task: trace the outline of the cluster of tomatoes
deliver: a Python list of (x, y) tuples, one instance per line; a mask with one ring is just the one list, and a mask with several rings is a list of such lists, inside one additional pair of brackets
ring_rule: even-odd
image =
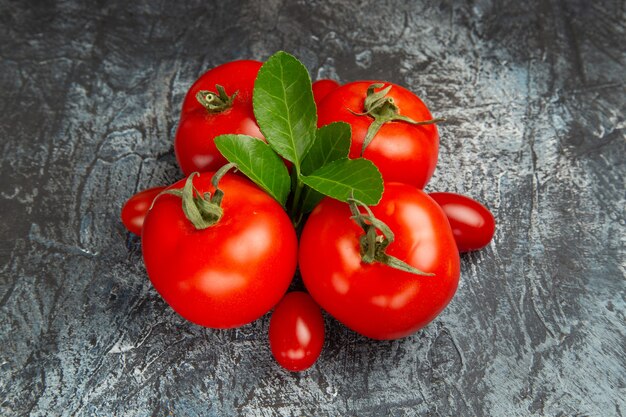
[[(223, 134), (242, 134), (265, 140), (254, 114), (253, 93), (261, 62), (246, 60), (229, 62), (209, 70), (194, 83), (185, 97), (174, 145), (177, 160), (186, 178), (172, 185), (145, 190), (131, 197), (122, 208), (122, 222), (129, 231), (141, 236), (143, 256), (149, 278), (163, 299), (180, 315), (196, 324), (213, 328), (236, 328), (259, 318), (274, 308), (269, 327), (270, 348), (278, 363), (292, 372), (307, 369), (318, 359), (325, 341), (324, 321), (320, 307), (353, 331), (374, 339), (393, 339), (410, 335), (432, 321), (447, 305), (457, 289), (460, 268), (459, 253), (480, 249), (488, 244), (494, 235), (495, 221), (489, 210), (471, 198), (451, 193), (426, 193), (422, 190), (433, 174), (438, 158), (439, 138), (435, 120), (419, 97), (398, 85), (379, 81), (358, 81), (342, 85), (329, 79), (311, 83), (319, 127), (341, 120), (351, 126), (350, 158), (361, 156), (375, 163), (385, 183), (381, 201), (373, 207), (325, 198), (307, 215), (290, 216), (279, 202), (243, 175), (228, 172), (228, 161), (218, 149), (213, 138)], [(286, 293), (298, 266), (307, 292)]]

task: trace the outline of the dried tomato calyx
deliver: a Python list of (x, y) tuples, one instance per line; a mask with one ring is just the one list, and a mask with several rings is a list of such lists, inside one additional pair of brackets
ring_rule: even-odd
[(196, 93), (196, 100), (210, 113), (220, 113), (232, 107), (233, 101), (237, 95), (238, 91), (229, 96), (221, 85), (216, 84), (217, 93), (209, 90), (201, 90)]

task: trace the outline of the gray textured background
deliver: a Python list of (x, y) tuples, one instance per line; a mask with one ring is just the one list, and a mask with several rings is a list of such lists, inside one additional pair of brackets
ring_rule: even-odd
[[(626, 7), (624, 1), (470, 1), (466, 2), (320, 1), (196, 1), (185, 6), (128, 1), (54, 2), (0, 0), (0, 415), (147, 415), (346, 416), (483, 415), (506, 416), (623, 415), (626, 411), (626, 371), (624, 211), (625, 203)], [(280, 48), (296, 54), (316, 77), (335, 77), (342, 81), (379, 78), (403, 84), (422, 96), (436, 115), (445, 115), (439, 167), (428, 189), (458, 191), (484, 201), (495, 213), (498, 225), (494, 242), (484, 250), (463, 257), (461, 287), (447, 310), (423, 331), (401, 341), (374, 343), (327, 319), (328, 341), (319, 362), (306, 373), (290, 374), (273, 363), (267, 343), (268, 317), (234, 331), (214, 331), (191, 325), (172, 312), (150, 286), (141, 258), (139, 239), (126, 233), (117, 216), (125, 199), (140, 189), (172, 182), (180, 177), (171, 147), (185, 89), (207, 68), (237, 58), (264, 59)]]

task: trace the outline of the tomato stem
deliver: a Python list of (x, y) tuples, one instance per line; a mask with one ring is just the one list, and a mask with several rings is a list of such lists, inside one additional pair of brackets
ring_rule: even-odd
[(234, 168), (236, 169), (237, 167), (236, 163), (228, 163), (223, 166), (217, 171), (215, 173), (212, 178), (211, 182), (215, 189), (214, 194), (210, 201), (211, 203), (216, 205), (220, 208), (224, 193), (219, 187), (219, 182), (228, 171)]
[(233, 101), (239, 92), (237, 91), (230, 96), (228, 96), (223, 86), (216, 84), (217, 93), (207, 90), (201, 90), (196, 93), (196, 100), (210, 113), (220, 113), (232, 107)]
[(300, 208), (300, 203), (303, 187), (304, 189), (304, 183), (300, 179), (298, 174), (296, 174), (296, 182), (295, 189), (290, 211), (291, 217), (295, 222), (299, 222), (302, 216)]
[(362, 145), (361, 156), (362, 156), (376, 134), (384, 124), (393, 121), (401, 121), (416, 125), (427, 125), (445, 121), (445, 118), (438, 118), (422, 121), (416, 121), (406, 116), (399, 114), (399, 108), (395, 103), (393, 97), (386, 96), (393, 86), (390, 85), (376, 92), (375, 89), (381, 88), (385, 85), (380, 83), (375, 83), (368, 87), (366, 97), (364, 101), (364, 112), (359, 113), (349, 110), (354, 114), (360, 116), (369, 116), (374, 119), (369, 127)]
[[(377, 218), (368, 206), (362, 202), (351, 197), (348, 201), (352, 215), (351, 219), (355, 221), (364, 231), (364, 235), (360, 237), (360, 249), (362, 261), (368, 264), (378, 262), (399, 270), (422, 276), (434, 276), (434, 274), (425, 272), (418, 269), (397, 258), (387, 254), (386, 249), (394, 241), (395, 236), (391, 229), (387, 224)], [(360, 213), (359, 206), (365, 209), (366, 214)], [(378, 235), (377, 231), (381, 231), (382, 235)]]
[(201, 175), (197, 172), (194, 172), (188, 176), (183, 189), (167, 189), (158, 194), (153, 201), (152, 206), (160, 196), (166, 194), (174, 195), (181, 198), (183, 211), (187, 219), (199, 230), (205, 229), (219, 222), (223, 214), (223, 210), (221, 204), (224, 193), (219, 187), (219, 182), (229, 170), (237, 167), (236, 163), (228, 163), (219, 169), (213, 176), (211, 182), (215, 189), (213, 196), (208, 192), (202, 193), (193, 185), (193, 177)]

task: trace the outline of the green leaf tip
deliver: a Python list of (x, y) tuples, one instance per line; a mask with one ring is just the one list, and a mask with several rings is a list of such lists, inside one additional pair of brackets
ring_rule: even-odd
[(311, 86), (311, 81), (307, 68), (293, 56), (283, 51), (279, 51), (270, 57), (259, 70), (255, 84), (253, 95), (253, 103), (254, 113), (261, 131), (269, 144), (276, 152), (286, 159), (294, 163), (296, 170), (299, 174), (302, 160), (315, 140), (317, 120), (317, 114)]
[(317, 191), (323, 194), (344, 202), (348, 202), (351, 197), (370, 205), (376, 205), (380, 201), (384, 189), (382, 177), (379, 170), (371, 161), (361, 158), (355, 159), (341, 158), (330, 163), (324, 166), (307, 176), (301, 176), (301, 180), (307, 185)]

